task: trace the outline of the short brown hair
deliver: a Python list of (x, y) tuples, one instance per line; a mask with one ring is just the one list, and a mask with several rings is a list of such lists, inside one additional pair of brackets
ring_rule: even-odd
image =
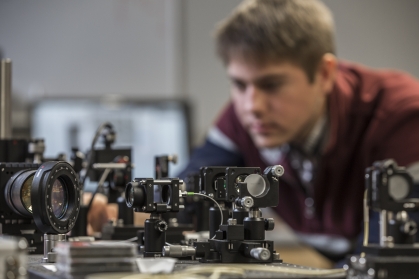
[(243, 58), (250, 59), (254, 62), (261, 63), (284, 61), (295, 63), (301, 67), (306, 73), (310, 82), (314, 81), (314, 76), (319, 63), (325, 53), (335, 53), (334, 32), (334, 25), (331, 13), (323, 3), (317, 0), (246, 0), (234, 10), (232, 14), (219, 25), (215, 33), (217, 52), (226, 65), (231, 58), (238, 55)]

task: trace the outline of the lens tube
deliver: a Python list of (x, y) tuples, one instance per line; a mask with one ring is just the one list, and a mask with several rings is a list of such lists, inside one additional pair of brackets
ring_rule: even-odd
[(69, 232), (73, 227), (78, 215), (80, 207), (80, 192), (79, 183), (76, 174), (71, 165), (66, 162), (46, 162), (39, 167), (34, 176), (32, 184), (31, 195), (33, 217), (38, 228), (45, 233), (59, 233), (61, 234)]
[(34, 175), (37, 170), (26, 169), (17, 172), (9, 179), (6, 185), (5, 189), (5, 193), (6, 201), (9, 207), (16, 213), (22, 216), (27, 217), (32, 217), (31, 187)]

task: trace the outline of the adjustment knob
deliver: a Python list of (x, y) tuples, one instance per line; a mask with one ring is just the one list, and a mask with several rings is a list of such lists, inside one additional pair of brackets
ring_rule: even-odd
[(250, 196), (246, 196), (242, 198), (240, 202), (240, 205), (245, 208), (249, 208), (253, 207), (254, 203), (254, 202), (253, 198), (249, 197)]
[(275, 225), (274, 220), (273, 218), (268, 218), (266, 219), (265, 220), (265, 229), (266, 231), (270, 231), (274, 229)]
[(195, 248), (190, 246), (172, 245), (168, 246), (164, 246), (162, 252), (163, 256), (166, 257), (186, 257), (195, 256), (196, 252)]
[(268, 249), (259, 247), (260, 248), (255, 248), (251, 249), (250, 254), (254, 259), (265, 261), (269, 260), (271, 256), (271, 252)]
[(178, 158), (177, 154), (173, 154), (173, 155), (168, 156), (168, 161), (174, 163), (172, 164), (177, 164)]
[(411, 236), (416, 234), (417, 232), (417, 223), (411, 220), (409, 221), (408, 221), (401, 226), (401, 231), (406, 234)]
[(158, 231), (163, 232), (167, 230), (168, 226), (168, 225), (164, 220), (160, 220), (160, 221), (156, 223), (155, 227)]
[(276, 165), (272, 167), (272, 174), (276, 177), (278, 178), (284, 174), (284, 168), (280, 165)]

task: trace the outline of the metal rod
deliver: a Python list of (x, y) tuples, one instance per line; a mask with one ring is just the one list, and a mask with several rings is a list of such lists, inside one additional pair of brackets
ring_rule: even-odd
[(55, 263), (57, 258), (57, 253), (53, 250), (56, 246), (58, 242), (65, 242), (66, 240), (66, 235), (64, 234), (44, 234), (44, 258), (43, 256), (42, 262), (47, 263)]
[(9, 139), (12, 137), (11, 120), (11, 76), (12, 64), (10, 59), (5, 59), (1, 61), (1, 66), (0, 89), (0, 139)]
[[(168, 185), (172, 183), (172, 180), (166, 179), (157, 179), (159, 180), (154, 180), (154, 185)], [(184, 182), (183, 180), (179, 180), (179, 184), (183, 184)]]
[(392, 219), (392, 212), (390, 212), (386, 210), (381, 210), (380, 215), (380, 245), (384, 247), (393, 245), (394, 244), (393, 237), (388, 235), (388, 222), (391, 217)]
[(125, 163), (96, 163), (92, 165), (92, 168), (96, 170), (109, 169), (123, 169), (127, 168), (127, 164)]
[(382, 210), (380, 213), (380, 244), (381, 246), (385, 246), (386, 239), (387, 235), (387, 212), (386, 210)]

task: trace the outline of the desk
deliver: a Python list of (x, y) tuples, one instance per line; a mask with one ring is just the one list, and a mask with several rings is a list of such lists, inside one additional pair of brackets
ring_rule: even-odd
[[(42, 264), (41, 261), (42, 256), (30, 256), (28, 269), (29, 273), (29, 279), (60, 279), (64, 278), (83, 279), (88, 275), (83, 275), (72, 277), (66, 277), (50, 270), (44, 267), (45, 265), (49, 267), (55, 266), (52, 264)], [(246, 279), (256, 278), (261, 279), (268, 278), (272, 279), (276, 278), (280, 279), (313, 278), (328, 278), (341, 279), (345, 278), (345, 274), (342, 273), (337, 275), (330, 275), (319, 277), (320, 276), (313, 277), (301, 275), (294, 275), (264, 272), (254, 271), (246, 271)], [(205, 266), (209, 266), (206, 264), (200, 264), (195, 261), (179, 261), (175, 266), (175, 271), (180, 271), (188, 267)], [(107, 273), (105, 274), (100, 274), (96, 275), (91, 279), (117, 279), (122, 277), (120, 276), (116, 276), (112, 273)], [(270, 266), (282, 267), (290, 269), (307, 270), (306, 268), (290, 264), (282, 263), (284, 264), (273, 264)], [(234, 276), (230, 275), (221, 275), (219, 279), (227, 279), (244, 278), (238, 275)], [(261, 265), (253, 265), (256, 266), (265, 266), (265, 264)], [(131, 273), (124, 273), (124, 275), (128, 275)], [(168, 279), (173, 275), (168, 275)], [(214, 265), (210, 268), (215, 269)], [(152, 275), (147, 277), (152, 278)]]
[(334, 263), (317, 252), (313, 249), (304, 245), (295, 245), (297, 246), (292, 246), (276, 247), (276, 251), (280, 254), (281, 259), (285, 262), (305, 266), (319, 268), (324, 268), (326, 269), (333, 268)]

